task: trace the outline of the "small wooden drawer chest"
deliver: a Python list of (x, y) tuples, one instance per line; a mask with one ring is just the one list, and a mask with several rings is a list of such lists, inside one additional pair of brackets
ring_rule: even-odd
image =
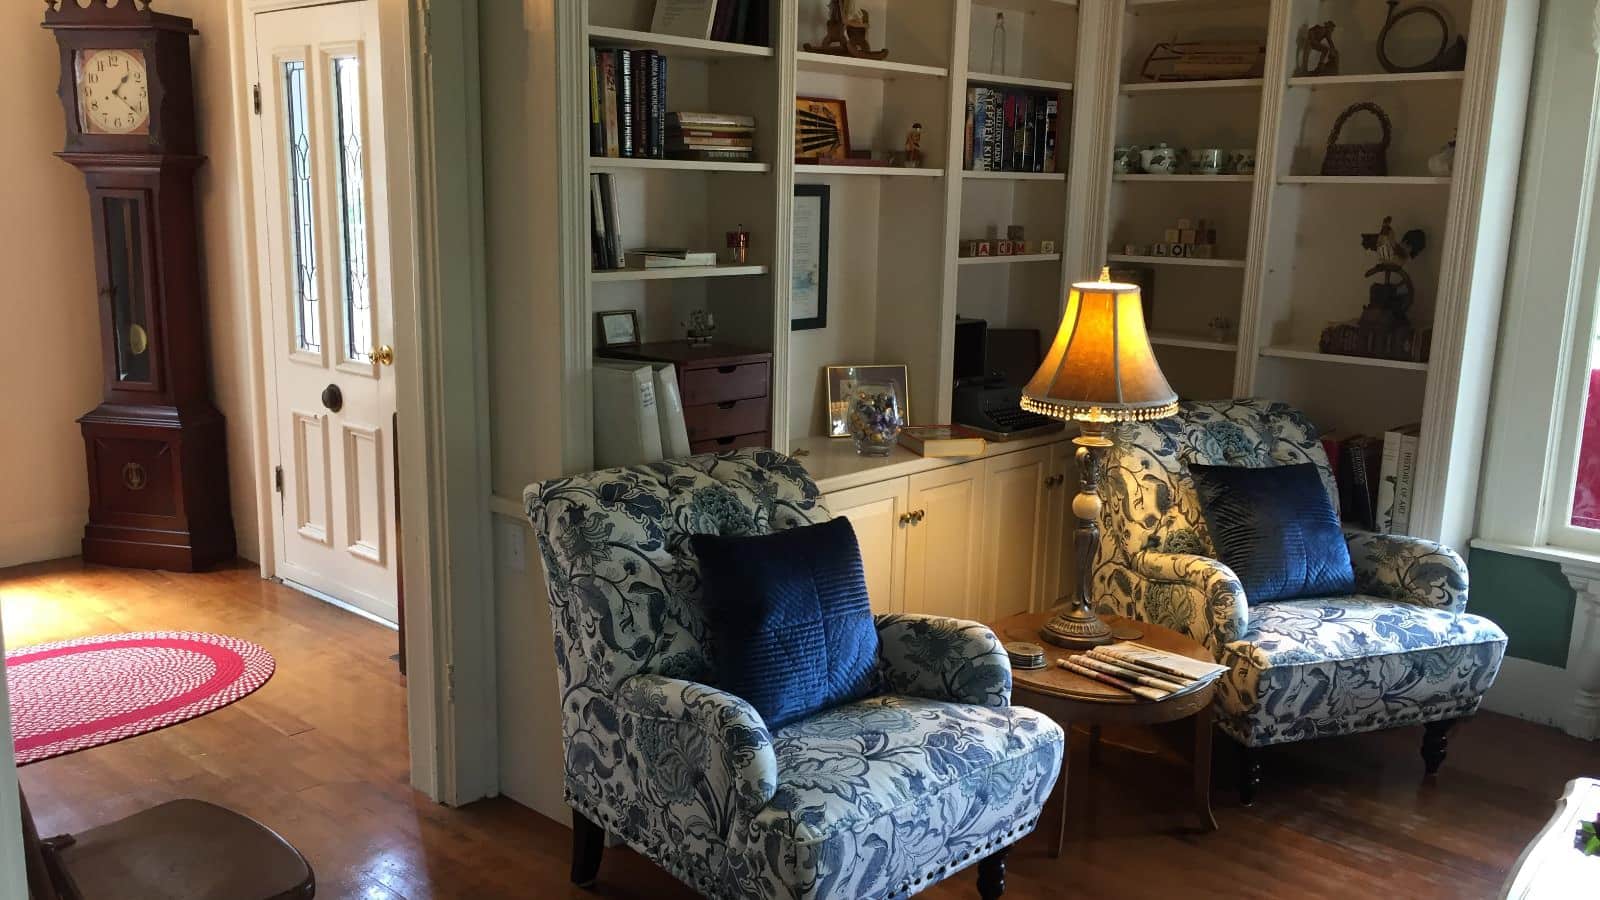
[(771, 418), (771, 353), (725, 344), (692, 345), (686, 341), (645, 343), (636, 347), (604, 349), (597, 354), (609, 358), (672, 363), (675, 368), (691, 448), (696, 454), (754, 446), (770, 446)]

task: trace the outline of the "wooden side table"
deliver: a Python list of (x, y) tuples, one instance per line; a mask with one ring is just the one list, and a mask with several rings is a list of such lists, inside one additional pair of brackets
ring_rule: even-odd
[[(1193, 786), (1193, 808), (1204, 830), (1217, 829), (1210, 802), (1212, 735), (1212, 703), (1216, 684), (1170, 700), (1149, 701), (1059, 667), (1054, 661), (1069, 652), (1046, 644), (1047, 668), (1031, 670), (1013, 669), (1013, 699), (1018, 705), (1030, 707), (1054, 719), (1069, 735), (1072, 723), (1083, 722), (1096, 729), (1105, 724), (1152, 725), (1194, 718), (1194, 743), (1191, 758)], [(1211, 654), (1199, 643), (1172, 630), (1144, 622), (1133, 622), (1114, 616), (1101, 617), (1114, 628), (1123, 622), (1144, 632), (1139, 642), (1206, 662), (1215, 662)], [(1016, 615), (992, 626), (1001, 640), (1040, 643), (1039, 630), (1053, 613)], [(1057, 788), (1060, 798), (1060, 821), (1051, 855), (1059, 857), (1064, 841), (1067, 818), (1067, 776), (1070, 769), (1070, 751), (1064, 754)]]

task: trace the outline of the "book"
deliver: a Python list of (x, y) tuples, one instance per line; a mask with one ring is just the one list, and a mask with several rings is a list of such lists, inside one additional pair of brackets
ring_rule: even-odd
[(1354, 435), (1344, 441), (1344, 465), (1349, 494), (1345, 507), (1347, 514), (1346, 519), (1364, 529), (1376, 530), (1377, 479), (1381, 458), (1381, 440), (1365, 435)]
[(605, 141), (603, 155), (614, 158), (621, 156), (618, 116), (617, 60), (616, 51), (606, 50), (601, 52), (601, 100), (604, 122)]
[(1061, 170), (1060, 164), (1057, 158), (1059, 142), (1057, 132), (1059, 113), (1059, 98), (1052, 96), (1046, 99), (1045, 122), (1045, 140), (1044, 167), (1043, 171), (1053, 173)]
[(688, 112), (680, 111), (670, 113), (671, 120), (681, 126), (698, 126), (717, 127), (728, 126), (741, 127), (753, 129), (756, 124), (754, 117), (744, 115), (708, 112)]
[(1395, 491), (1395, 505), (1391, 533), (1409, 534), (1419, 446), (1420, 424), (1414, 424), (1397, 429), (1401, 437)]
[(711, 39), (719, 41), (730, 41), (732, 37), (733, 18), (737, 5), (736, 0), (717, 0), (712, 29)]
[(702, 39), (711, 39), (716, 9), (716, 0), (655, 0), (655, 7), (650, 29), (653, 33), (674, 35)]
[(1057, 660), (1057, 665), (1082, 676), (1122, 690), (1148, 700), (1157, 701), (1165, 699), (1168, 693), (1144, 686), (1107, 674), (1085, 665), (1072, 658), (1061, 658)]
[(591, 183), (590, 213), (591, 221), (591, 265), (594, 270), (610, 269), (609, 256), (606, 240), (606, 231), (600, 179), (603, 175), (591, 174)]
[(972, 171), (974, 162), (973, 155), (972, 139), (974, 126), (974, 105), (977, 88), (969, 87), (966, 94), (964, 121), (963, 162), (963, 169)]
[(620, 157), (631, 158), (635, 156), (634, 108), (635, 104), (634, 87), (633, 52), (625, 49), (614, 50), (617, 62), (616, 77), (618, 100), (617, 108), (619, 153)]
[(1134, 641), (1122, 641), (1093, 648), (1093, 652), (1116, 659), (1124, 660), (1166, 673), (1185, 683), (1192, 681), (1207, 682), (1227, 671), (1227, 667), (1211, 662), (1199, 660)]
[(748, 137), (712, 137), (690, 136), (676, 137), (669, 135), (666, 142), (667, 149), (722, 149), (726, 148), (747, 149), (753, 150), (753, 140)]
[(1399, 463), (1400, 445), (1402, 437), (1397, 431), (1385, 431), (1382, 438), (1377, 503), (1375, 510), (1375, 530), (1381, 533), (1389, 533), (1393, 527), (1396, 485)]
[(625, 255), (627, 267), (648, 269), (686, 267), (713, 266), (717, 264), (717, 254), (713, 251), (685, 253), (683, 256), (654, 254), (650, 252), (629, 250)]
[(599, 50), (591, 46), (589, 50), (589, 72), (590, 134), (590, 154), (596, 156), (605, 155), (603, 121), (603, 112), (600, 95)]
[(677, 159), (704, 161), (731, 162), (751, 161), (753, 153), (749, 150), (745, 149), (718, 148), (720, 149), (696, 150), (688, 149), (671, 153), (671, 157)]
[(899, 444), (925, 457), (942, 458), (980, 456), (987, 449), (987, 441), (976, 433), (957, 425), (934, 425), (930, 426), (905, 426), (899, 434)]
[(659, 53), (652, 53), (652, 58), (654, 76), (652, 86), (651, 119), (651, 127), (653, 154), (655, 158), (665, 158), (665, 120), (667, 89), (667, 57)]
[(768, 46), (770, 39), (770, 9), (772, 4), (767, 0), (752, 0), (752, 6), (744, 34), (737, 39), (746, 44), (757, 46)]
[(622, 263), (622, 249), (623, 243), (621, 234), (620, 209), (616, 188), (616, 179), (610, 173), (602, 173), (600, 177), (602, 190), (602, 202), (606, 232), (607, 268), (619, 268)]
[[(752, 0), (735, 0), (733, 19), (729, 40), (742, 43), (749, 27)], [(759, 0), (764, 4), (769, 0)]]

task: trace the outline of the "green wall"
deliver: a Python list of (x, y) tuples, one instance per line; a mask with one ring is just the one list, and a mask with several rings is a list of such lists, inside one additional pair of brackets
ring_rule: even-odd
[(1470, 575), (1469, 610), (1497, 622), (1509, 635), (1507, 655), (1559, 667), (1565, 667), (1575, 606), (1574, 592), (1557, 563), (1477, 549), (1470, 551), (1468, 562)]

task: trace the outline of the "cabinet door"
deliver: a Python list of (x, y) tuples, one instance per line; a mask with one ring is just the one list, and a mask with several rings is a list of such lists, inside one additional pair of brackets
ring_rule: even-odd
[(1068, 441), (1051, 445), (1049, 475), (1046, 480), (1047, 503), (1046, 508), (1047, 521), (1044, 556), (1043, 608), (1048, 609), (1062, 602), (1076, 589), (1075, 517), (1072, 512), (1071, 501), (1078, 489), (1078, 477), (1075, 459), (1075, 446)]
[(1037, 447), (985, 459), (984, 574), (982, 597), (986, 607), (986, 620), (991, 621), (1043, 608), (1042, 589), (1044, 583), (1048, 496), (1046, 487), (1050, 466), (1049, 447)]
[(979, 598), (979, 549), (983, 515), (984, 463), (975, 461), (909, 476), (908, 507), (913, 520), (907, 530), (905, 611), (979, 620), (985, 613)]
[(853, 527), (862, 555), (868, 593), (874, 614), (904, 611), (905, 567), (908, 523), (902, 519), (907, 509), (907, 479), (897, 478), (888, 481), (829, 493), (824, 498), (825, 505), (835, 517), (846, 517)]

